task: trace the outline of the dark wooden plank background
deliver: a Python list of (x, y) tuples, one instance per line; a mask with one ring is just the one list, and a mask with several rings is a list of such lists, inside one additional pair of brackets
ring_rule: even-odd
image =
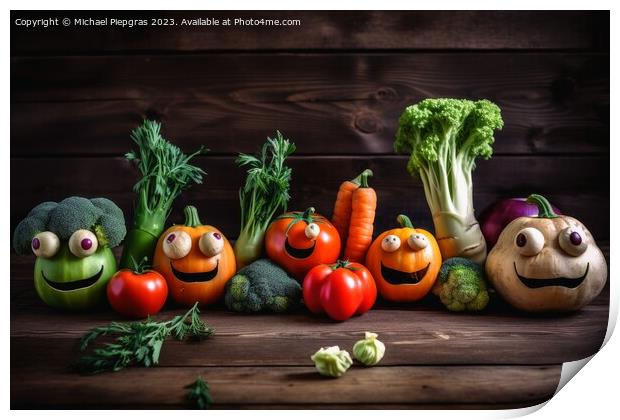
[[(339, 184), (370, 166), (379, 199), (376, 231), (391, 227), (397, 213), (408, 213), (417, 225), (433, 228), (421, 184), (406, 173), (406, 157), (391, 152), (398, 116), (406, 106), (427, 97), (489, 98), (501, 106), (506, 128), (497, 134), (494, 158), (479, 163), (474, 175), (474, 201), (478, 213), (498, 198), (540, 193), (588, 226), (609, 257), (609, 12), (575, 11), (438, 12), (12, 12), (11, 16), (11, 230), (36, 203), (77, 195), (110, 197), (131, 217), (136, 172), (121, 156), (133, 147), (128, 135), (145, 117), (162, 120), (164, 135), (188, 152), (203, 144), (212, 150), (196, 162), (208, 172), (205, 182), (179, 197), (170, 221), (181, 222), (181, 208), (190, 203), (198, 205), (203, 221), (218, 226), (232, 239), (239, 233), (237, 193), (245, 174), (233, 164), (238, 152), (253, 152), (278, 128), (299, 147), (290, 164), (293, 169), (291, 209), (313, 206), (329, 216)], [(415, 307), (382, 303), (366, 316), (337, 324), (314, 318), (304, 311), (284, 316), (233, 316), (219, 307), (209, 308), (206, 318), (219, 332), (201, 350), (171, 342), (162, 356), (162, 368), (83, 378), (67, 372), (67, 365), (76, 358), (75, 340), (89, 328), (117, 319), (108, 308), (77, 316), (51, 310), (39, 302), (31, 284), (32, 257), (11, 256), (11, 407), (34, 408), (30, 395), (37, 394), (40, 407), (180, 407), (183, 403), (179, 387), (202, 371), (211, 384), (218, 407), (322, 407), (457, 408), (520, 407), (548, 400), (558, 384), (561, 362), (587, 357), (599, 349), (605, 334), (609, 303), (608, 286), (593, 304), (568, 317), (529, 317), (495, 302), (484, 316), (448, 314), (430, 297)], [(299, 27), (257, 27), (75, 28), (16, 28), (15, 18), (67, 17), (154, 18), (240, 17), (301, 19)], [(320, 345), (350, 345), (367, 328), (380, 333), (390, 348), (381, 368), (352, 370), (344, 379), (322, 383), (320, 395), (308, 356)], [(149, 384), (150, 400), (132, 390), (138, 380)], [(161, 316), (167, 318), (180, 311), (169, 304)], [(313, 400), (300, 400), (311, 389)], [(390, 382), (385, 389), (371, 385)]]
[[(204, 184), (193, 188), (178, 201), (171, 220), (179, 223), (181, 206), (194, 202), (207, 222), (217, 225), (231, 238), (238, 236), (237, 192), (244, 175), (233, 163), (237, 152), (251, 152), (278, 129), (297, 143), (291, 208), (313, 206), (329, 216), (338, 184), (369, 166), (375, 171), (374, 185), (380, 197), (377, 231), (390, 227), (397, 212), (406, 212), (421, 226), (432, 227), (420, 183), (406, 175), (404, 158), (393, 156), (392, 145), (398, 117), (404, 107), (425, 97), (489, 98), (501, 106), (506, 126), (497, 136), (494, 159), (480, 162), (475, 173), (475, 207), (479, 212), (497, 198), (542, 192), (564, 211), (583, 220), (598, 239), (609, 239), (609, 93), (608, 14), (604, 12), (264, 12), (242, 13), (245, 17), (300, 18), (303, 24), (296, 28), (198, 28), (66, 29), (13, 30), (11, 40), (11, 228), (38, 202), (75, 194), (108, 196), (118, 202), (130, 218), (133, 196), (130, 188), (138, 175), (120, 156), (132, 147), (128, 133), (146, 117), (162, 120), (164, 134), (188, 152), (202, 143), (212, 150), (200, 163), (209, 173)], [(206, 16), (200, 12), (170, 13), (176, 19)], [(231, 11), (206, 14), (220, 18), (240, 15)], [(37, 12), (13, 12), (14, 17), (38, 17)], [(58, 12), (50, 16), (85, 16), (80, 12), (65, 14)], [(98, 17), (120, 15), (96, 12)], [(139, 14), (123, 13), (125, 18)]]

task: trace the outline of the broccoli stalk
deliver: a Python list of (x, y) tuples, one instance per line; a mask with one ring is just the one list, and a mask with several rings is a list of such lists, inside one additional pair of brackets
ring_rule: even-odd
[(431, 211), (439, 247), (444, 258), (462, 256), (482, 264), (486, 257), (486, 243), (474, 215), (472, 187), (472, 172), (475, 167), (475, 159), (479, 156), (486, 159), (491, 158), (494, 130), (504, 127), (499, 107), (487, 100), (474, 101), (454, 99), (427, 99), (415, 105), (407, 107), (401, 116), (394, 146), (396, 152), (411, 154), (406, 168), (412, 176), (418, 176), (422, 181), (427, 202)]

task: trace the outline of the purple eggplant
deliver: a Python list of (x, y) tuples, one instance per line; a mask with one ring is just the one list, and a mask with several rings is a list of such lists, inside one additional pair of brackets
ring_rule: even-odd
[[(527, 202), (525, 198), (511, 198), (498, 201), (485, 209), (479, 218), (482, 232), (486, 240), (488, 249), (492, 248), (497, 241), (503, 229), (512, 221), (520, 217), (528, 216), (529, 217), (534, 217), (538, 215), (538, 209), (536, 205)], [(560, 214), (562, 213), (554, 206), (552, 206), (555, 213)]]

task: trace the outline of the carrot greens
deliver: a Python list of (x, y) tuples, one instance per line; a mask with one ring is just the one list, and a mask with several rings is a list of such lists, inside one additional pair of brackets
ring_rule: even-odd
[(107, 371), (117, 371), (132, 365), (140, 365), (148, 367), (158, 364), (161, 350), (166, 338), (173, 337), (178, 341), (203, 339), (213, 335), (214, 329), (208, 326), (200, 317), (200, 311), (197, 303), (183, 315), (177, 315), (170, 320), (161, 322), (148, 318), (143, 321), (119, 323), (121, 322), (113, 322), (106, 326), (95, 328), (89, 331), (80, 340), (80, 350), (84, 352), (90, 348), (97, 340), (103, 337), (110, 337), (111, 340), (95, 348), (91, 352), (80, 357), (74, 367), (82, 374), (95, 374)]
[(202, 169), (190, 164), (191, 159), (207, 151), (204, 147), (189, 155), (184, 154), (181, 149), (167, 141), (160, 133), (160, 122), (145, 120), (142, 125), (132, 131), (131, 138), (137, 146), (137, 150), (129, 152), (124, 156), (131, 162), (136, 163), (142, 177), (134, 186), (134, 191), (138, 194), (135, 204), (133, 225), (127, 234), (124, 244), (120, 267), (125, 268), (132, 268), (132, 259), (139, 262), (145, 257), (151, 262), (157, 241), (164, 229), (166, 221), (171, 211), (174, 200), (186, 189), (192, 185), (202, 183), (202, 176), (206, 174)]
[(264, 237), (268, 226), (274, 216), (286, 210), (289, 198), (289, 188), (292, 170), (285, 165), (285, 159), (294, 152), (296, 147), (278, 131), (275, 138), (268, 138), (257, 155), (240, 154), (236, 162), (241, 167), (247, 167), (247, 175), (244, 186), (240, 189), (239, 194), (241, 209), (241, 229), (240, 234), (235, 244), (235, 251), (238, 269), (258, 259), (262, 255)]

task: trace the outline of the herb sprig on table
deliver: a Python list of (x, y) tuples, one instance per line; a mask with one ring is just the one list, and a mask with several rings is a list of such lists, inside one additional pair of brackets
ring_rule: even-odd
[(193, 383), (186, 386), (185, 388), (189, 390), (186, 396), (187, 400), (194, 406), (198, 409), (206, 409), (213, 403), (213, 399), (210, 393), (210, 389), (208, 384), (203, 378), (199, 376)]
[(106, 326), (92, 329), (81, 338), (80, 345), (80, 350), (85, 351), (98, 339), (105, 336), (114, 337), (113, 340), (104, 343), (87, 354), (79, 358), (75, 367), (81, 374), (95, 374), (107, 371), (118, 371), (128, 366), (137, 365), (148, 367), (158, 364), (161, 350), (165, 340), (172, 335), (177, 341), (191, 340), (199, 340), (213, 335), (214, 329), (208, 326), (200, 317), (200, 312), (197, 302), (190, 310), (183, 315), (178, 315), (168, 321), (156, 321), (149, 318), (143, 321), (122, 323), (113, 322)]

